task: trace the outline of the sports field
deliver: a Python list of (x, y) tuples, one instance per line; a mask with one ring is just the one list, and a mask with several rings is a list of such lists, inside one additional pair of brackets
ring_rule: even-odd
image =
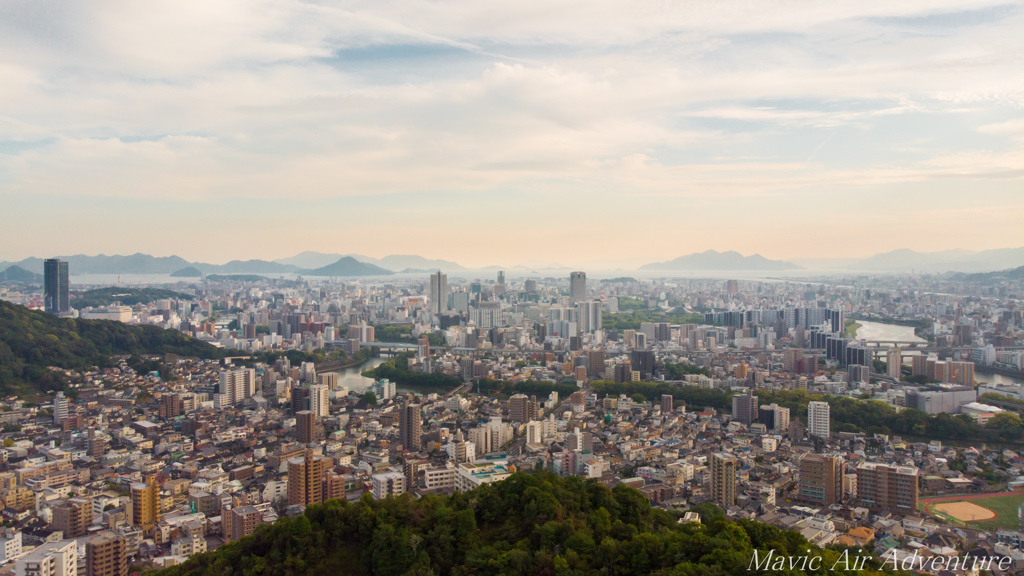
[(935, 516), (958, 523), (985, 530), (995, 530), (999, 528), (1020, 529), (1020, 522), (1018, 518), (1018, 507), (1024, 503), (1024, 492), (1016, 492), (991, 495), (981, 494), (934, 498), (920, 501), (923, 510)]

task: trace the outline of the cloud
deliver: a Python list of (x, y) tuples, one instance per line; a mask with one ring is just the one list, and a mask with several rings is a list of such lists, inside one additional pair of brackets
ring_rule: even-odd
[(708, 211), (727, 209), (735, 198), (776, 198), (867, 186), (886, 187), (952, 180), (1014, 180), (1024, 168), (1021, 110), (1024, 106), (1024, 15), (1018, 4), (961, 1), (795, 3), (790, 1), (641, 3), (524, 0), (497, 8), (486, 3), (425, 1), (323, 2), (280, 0), (133, 3), (125, 0), (43, 3), (11, 0), (0, 7), (0, 193), (91, 199), (149, 199), (200, 204), (211, 199), (286, 199), (314, 203), (336, 198), (384, 198), (375, 206), (386, 212), (396, 195), (442, 194), (456, 211), (468, 200), (493, 208), (510, 196), (579, 202), (663, 198), (706, 199)]

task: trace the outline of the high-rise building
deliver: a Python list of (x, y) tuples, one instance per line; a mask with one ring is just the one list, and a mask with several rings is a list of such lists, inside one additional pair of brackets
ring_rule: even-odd
[(591, 376), (603, 377), (605, 370), (605, 354), (603, 350), (591, 350), (587, 352), (587, 367), (588, 375)]
[(44, 263), (44, 310), (49, 313), (58, 315), (69, 312), (70, 308), (69, 291), (69, 273), (68, 262), (57, 259), (46, 259)]
[(68, 276), (68, 262), (62, 261), (55, 258), (51, 258), (43, 261), (43, 310), (51, 314), (62, 314), (71, 311), (71, 301)]
[(673, 410), (673, 396), (670, 394), (663, 394), (661, 398), (661, 410), (662, 414), (670, 414)]
[(871, 509), (882, 509), (899, 512), (916, 512), (918, 505), (918, 469), (910, 466), (898, 466), (876, 463), (864, 462), (857, 466), (857, 493), (862, 504)]
[(718, 452), (711, 455), (711, 495), (714, 502), (724, 510), (735, 505), (736, 501), (736, 477), (738, 469), (737, 461), (734, 457), (726, 453)]
[(87, 576), (128, 576), (127, 551), (127, 542), (115, 532), (107, 530), (99, 533), (88, 540), (86, 544), (86, 562)]
[(159, 521), (161, 516), (160, 503), (160, 489), (156, 482), (156, 475), (151, 475), (146, 482), (136, 482), (131, 485), (132, 519), (133, 525), (145, 532), (149, 530)]
[(400, 441), (406, 451), (417, 452), (421, 450), (422, 444), (422, 432), (420, 408), (420, 404), (409, 403), (407, 399), (399, 410), (399, 429)]
[(524, 394), (516, 394), (509, 398), (509, 421), (514, 422), (525, 423), (537, 419), (539, 415), (539, 405), (535, 396), (528, 397)]
[(963, 386), (974, 386), (974, 362), (962, 361), (950, 361), (948, 371), (948, 382), (959, 384)]
[(251, 368), (240, 368), (242, 369), (228, 370), (221, 371), (219, 375), (218, 392), (227, 403), (229, 405), (234, 405), (255, 394), (255, 370)]
[(317, 418), (328, 417), (329, 413), (330, 402), (329, 397), (329, 388), (324, 385), (313, 385), (309, 387), (310, 393), (310, 403), (309, 410), (313, 412)]
[(576, 304), (586, 300), (586, 276), (585, 272), (579, 271), (570, 272), (570, 304)]
[(840, 458), (834, 455), (824, 455), (812, 454), (804, 457), (800, 463), (800, 480), (799, 495), (801, 499), (824, 506), (835, 504), (841, 500), (842, 492), (842, 462)]
[(898, 347), (891, 347), (886, 353), (886, 358), (887, 366), (886, 371), (888, 376), (899, 381), (902, 375), (901, 371), (902, 365), (902, 350)]
[(69, 417), (69, 402), (62, 391), (58, 391), (55, 396), (53, 404), (54, 404), (53, 411), (53, 420), (54, 424), (60, 424), (61, 421)]
[(310, 409), (311, 399), (311, 390), (307, 387), (299, 387), (297, 386), (291, 389), (291, 401), (292, 413), (296, 414), (301, 411)]
[(808, 431), (809, 435), (828, 439), (830, 436), (830, 407), (827, 402), (815, 401), (808, 402)]
[(597, 301), (583, 301), (576, 304), (578, 323), (578, 328), (581, 333), (592, 334), (602, 329), (602, 314), (601, 303)]
[(630, 361), (633, 371), (639, 371), (641, 379), (648, 379), (653, 374), (655, 367), (655, 356), (653, 351), (645, 350), (632, 350), (630, 356)]
[(295, 413), (296, 421), (296, 438), (299, 443), (307, 445), (315, 441), (316, 437), (316, 416), (311, 410), (303, 410)]
[(323, 488), (322, 484), (324, 473), (329, 468), (330, 460), (321, 456), (316, 456), (312, 450), (306, 450), (304, 457), (299, 457), (288, 460), (288, 479), (287, 488), (289, 505), (301, 505), (306, 506), (323, 503)]
[(738, 286), (738, 282), (735, 280), (727, 280), (726, 285), (726, 289), (727, 293), (732, 294), (738, 294), (739, 290)]
[(842, 334), (845, 329), (845, 314), (843, 310), (839, 309), (826, 309), (826, 320), (829, 324), (832, 333), (837, 334)]
[(753, 422), (757, 421), (758, 413), (758, 397), (749, 391), (747, 393), (734, 395), (732, 399), (733, 409), (732, 415), (733, 419), (749, 426)]
[(431, 314), (437, 316), (445, 313), (448, 309), (448, 287), (446, 274), (439, 271), (437, 273), (430, 276), (430, 308)]
[(71, 498), (53, 508), (53, 519), (52, 523), (55, 529), (61, 531), (65, 539), (76, 538), (85, 535), (92, 522), (92, 500), (87, 498)]
[(783, 369), (788, 372), (795, 373), (800, 371), (799, 368), (803, 359), (803, 351), (799, 348), (785, 348), (783, 356)]

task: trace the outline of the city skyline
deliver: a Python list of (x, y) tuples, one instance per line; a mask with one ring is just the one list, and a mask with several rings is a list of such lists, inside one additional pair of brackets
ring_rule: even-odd
[[(2, 258), (71, 253), (119, 253), (131, 237), (133, 253), (177, 254), (203, 261), (284, 257), (306, 249), (377, 254), (409, 252), (410, 238), (429, 247), (415, 252), (480, 266), (520, 260), (522, 254), (548, 252), (554, 235), (560, 251), (622, 261), (641, 249), (656, 260), (714, 248), (779, 259), (864, 256), (898, 247), (920, 250), (987, 249), (1024, 245), (1022, 78), (1018, 60), (1024, 16), (1019, 5), (987, 2), (871, 3), (821, 7), (692, 3), (666, 7), (522, 3), (498, 16), (473, 4), (305, 4), (270, 1), (259, 3), (155, 4), (143, 11), (104, 1), (60, 10), (17, 1), (0, 8), (4, 120), (0, 124), (0, 200), (6, 208)], [(513, 243), (492, 234), (495, 225), (552, 233), (524, 234)], [(811, 236), (843, 230), (848, 242), (812, 242)], [(256, 246), (252, 237), (270, 229), (276, 233), (274, 247)], [(598, 234), (609, 227), (652, 233)], [(36, 235), (43, 226), (61, 229), (61, 234)]]

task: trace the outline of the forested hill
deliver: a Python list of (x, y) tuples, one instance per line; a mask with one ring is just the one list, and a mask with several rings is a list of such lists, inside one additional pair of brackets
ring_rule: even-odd
[[(368, 495), (355, 504), (334, 500), (308, 507), (304, 515), (259, 527), (253, 535), (192, 558), (178, 566), (158, 572), (158, 576), (340, 575), (353, 576), (469, 575), (574, 576), (646, 575), (682, 576), (747, 574), (754, 548), (795, 555), (821, 555), (824, 568), (814, 574), (847, 573), (841, 569), (831, 570), (841, 556), (836, 550), (821, 550), (809, 544), (798, 532), (782, 530), (750, 520), (728, 521), (714, 505), (699, 505), (707, 523), (678, 523), (675, 515), (652, 508), (641, 492), (621, 485), (612, 490), (592, 480), (577, 477), (559, 478), (549, 473), (529, 474), (518, 473), (503, 481), (450, 497), (429, 495), (417, 500), (409, 494), (374, 502)], [(806, 573), (798, 569), (782, 572), (752, 571), (759, 574), (780, 573), (796, 576)]]
[(126, 306), (131, 306), (142, 303), (148, 303), (163, 299), (177, 299), (192, 300), (194, 296), (170, 290), (153, 288), (129, 288), (112, 286), (90, 290), (76, 294), (72, 301), (73, 307), (78, 308), (107, 306), (116, 302)]
[(149, 354), (173, 354), (205, 358), (218, 358), (226, 355), (223, 350), (173, 330), (167, 330), (154, 326), (133, 326), (114, 321), (98, 320), (61, 319), (49, 314), (0, 300), (0, 393), (7, 394), (28, 391), (44, 391), (61, 385), (59, 381), (55, 381), (47, 368), (51, 366), (69, 369), (110, 366), (112, 355)]

